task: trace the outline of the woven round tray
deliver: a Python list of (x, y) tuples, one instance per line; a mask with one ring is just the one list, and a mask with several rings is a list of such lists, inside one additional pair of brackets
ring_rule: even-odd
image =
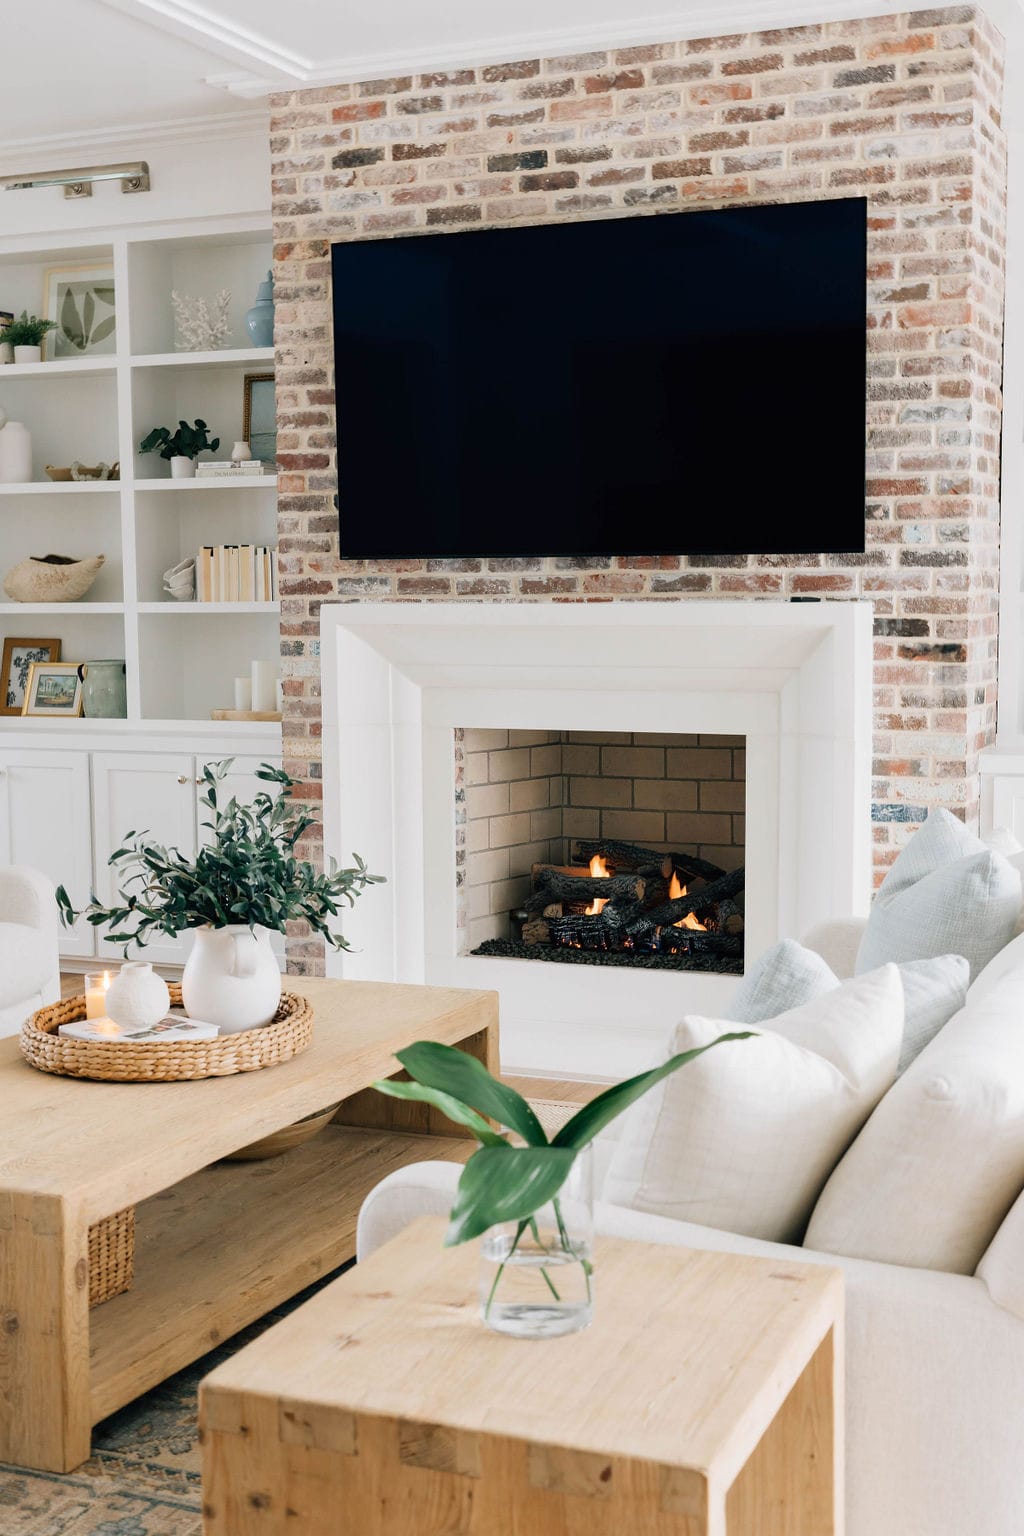
[[(284, 1062), (304, 1050), (311, 1043), (314, 1013), (305, 998), (285, 992), (270, 1025), (205, 1041), (161, 1042), (131, 1045), (123, 1042), (81, 1041), (58, 1036), (58, 1026), (86, 1018), (85, 997), (74, 997), (36, 1012), (22, 1027), (19, 1040), (22, 1055), (33, 1066), (44, 1072), (94, 1080), (149, 1082), (199, 1079), (257, 1070)], [(181, 1005), (181, 987), (170, 983), (171, 1005)]]

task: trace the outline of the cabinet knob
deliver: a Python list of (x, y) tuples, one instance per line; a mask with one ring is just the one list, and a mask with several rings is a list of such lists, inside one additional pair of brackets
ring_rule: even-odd
[(179, 774), (177, 777), (177, 782), (182, 785), (189, 783), (189, 776)]

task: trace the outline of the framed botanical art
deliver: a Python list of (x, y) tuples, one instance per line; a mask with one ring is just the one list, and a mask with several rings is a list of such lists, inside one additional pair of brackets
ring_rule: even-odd
[(243, 417), (243, 439), (249, 443), (253, 458), (272, 464), (276, 463), (276, 414), (274, 373), (245, 375), (244, 384)]
[(61, 653), (61, 641), (57, 639), (36, 639), (17, 637), (8, 637), (4, 640), (0, 670), (0, 715), (13, 716), (22, 714), (31, 668), (34, 663), (59, 661)]
[(110, 263), (77, 266), (73, 265), (49, 268), (44, 273), (44, 316), (54, 322), (56, 328), (47, 339), (48, 356), (53, 359), (112, 354), (116, 351), (116, 326), (114, 272)]
[(78, 717), (82, 712), (82, 682), (79, 676), (79, 664), (72, 662), (56, 662), (38, 661), (31, 664), (22, 710), (22, 715), (40, 718)]

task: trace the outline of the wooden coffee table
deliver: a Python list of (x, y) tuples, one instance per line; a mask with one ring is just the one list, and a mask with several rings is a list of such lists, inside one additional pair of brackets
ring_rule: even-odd
[[(395, 1071), (394, 1052), (421, 1037), (461, 1046), (498, 1070), (497, 994), (438, 988), (289, 978), (288, 986), (308, 997), (316, 1010), (313, 1043), (300, 1057), (266, 1070), (197, 1082), (139, 1084), (80, 1081), (41, 1074), (22, 1061), (16, 1039), (0, 1040), (0, 1461), (67, 1472), (89, 1457), (91, 1426), (352, 1256), (357, 1212), (366, 1194), (388, 1171), (421, 1158), (465, 1159), (475, 1144), (433, 1110), (360, 1090)], [(87, 1240), (89, 1225), (132, 1204), (137, 1208), (135, 1280), (130, 1290), (89, 1312)], [(331, 1125), (314, 1140), (274, 1160), (212, 1166), (218, 1159), (337, 1100), (345, 1100)]]
[(605, 1239), (597, 1242), (595, 1323), (585, 1332), (546, 1342), (516, 1340), (487, 1330), (478, 1319), (477, 1246), (442, 1250), (443, 1223), (424, 1218), (208, 1376), (202, 1387), (204, 1533), (218, 1536), (486, 1536), (839, 1536), (842, 1531), (842, 1278), (833, 1268)]

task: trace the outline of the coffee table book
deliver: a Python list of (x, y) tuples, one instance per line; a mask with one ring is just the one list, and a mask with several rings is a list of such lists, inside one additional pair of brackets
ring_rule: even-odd
[[(371, 1081), (397, 1072), (394, 1052), (423, 1037), (461, 1046), (498, 1070), (497, 998), (492, 992), (291, 978), (288, 985), (311, 1003), (316, 1018), (311, 1043), (303, 1053), (265, 1070), (193, 1081), (140, 1083), (81, 1080), (37, 1072), (22, 1059), (16, 1038), (0, 1043), (0, 1462), (68, 1472), (90, 1456), (90, 1427), (354, 1255), (356, 1217), (364, 1197), (390, 1170), (426, 1158), (465, 1159), (476, 1145), (428, 1106), (403, 1103), (366, 1090)], [(89, 1312), (89, 1226), (132, 1205), (136, 1210), (136, 1263), (132, 1288)], [(220, 1159), (336, 1101), (342, 1101), (332, 1123), (313, 1140), (272, 1161), (221, 1163)]]
[(205, 1536), (590, 1536), (841, 1536), (843, 1528), (842, 1276), (832, 1267), (606, 1239), (595, 1244), (595, 1322), (583, 1332), (543, 1342), (510, 1338), (485, 1328), (479, 1318), (477, 1244), (444, 1250), (444, 1221), (425, 1217), (211, 1373), (200, 1388)]

